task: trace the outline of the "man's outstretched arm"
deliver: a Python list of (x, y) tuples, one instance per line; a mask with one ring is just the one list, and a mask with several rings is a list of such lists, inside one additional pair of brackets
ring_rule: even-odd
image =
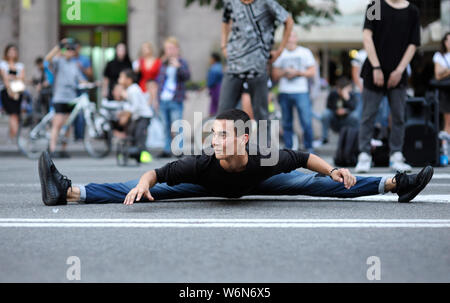
[(329, 176), (335, 181), (340, 183), (344, 183), (345, 187), (349, 189), (356, 185), (357, 180), (350, 172), (349, 170), (345, 169), (335, 169), (331, 166), (325, 161), (319, 157), (315, 155), (311, 154), (308, 160), (307, 165), (307, 169), (324, 175)]
[(124, 201), (124, 205), (132, 205), (136, 202), (140, 202), (143, 196), (150, 201), (154, 201), (154, 198), (151, 196), (150, 189), (155, 186), (157, 182), (157, 178), (156, 171), (152, 170), (144, 174), (141, 178), (137, 186), (129, 192)]

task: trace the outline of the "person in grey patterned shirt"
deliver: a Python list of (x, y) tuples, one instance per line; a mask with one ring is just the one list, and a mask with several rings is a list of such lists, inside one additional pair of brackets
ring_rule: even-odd
[[(223, 80), (219, 105), (219, 114), (231, 109), (235, 108), (241, 97), (244, 82), (248, 82), (248, 90), (251, 97), (255, 120), (268, 120), (268, 74), (267, 70), (269, 61), (273, 62), (280, 56), (286, 45), (294, 24), (293, 18), (276, 0), (224, 0), (224, 8), (222, 30), (222, 50), (227, 60), (226, 71)], [(277, 50), (271, 51), (274, 41), (274, 33), (277, 26), (284, 23), (285, 27), (282, 42)]]

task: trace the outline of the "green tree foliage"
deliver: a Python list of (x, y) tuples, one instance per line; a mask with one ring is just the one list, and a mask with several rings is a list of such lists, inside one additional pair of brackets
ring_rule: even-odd
[[(323, 19), (332, 20), (334, 16), (340, 14), (340, 13), (337, 7), (336, 0), (323, 0), (318, 4), (314, 5), (313, 1), (307, 0), (277, 0), (284, 8), (292, 14), (296, 23), (306, 27), (317, 24), (319, 20)], [(223, 0), (185, 0), (187, 7), (194, 3), (197, 3), (201, 5), (206, 5), (213, 6), (215, 10), (220, 10), (223, 6)]]

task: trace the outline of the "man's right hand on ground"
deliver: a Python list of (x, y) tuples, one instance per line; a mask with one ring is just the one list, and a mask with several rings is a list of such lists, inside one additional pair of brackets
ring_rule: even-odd
[(126, 197), (124, 203), (124, 205), (132, 205), (136, 202), (140, 202), (143, 197), (147, 198), (150, 201), (154, 201), (154, 199), (151, 195), (148, 185), (146, 186), (141, 184), (137, 184), (139, 185), (130, 191)]

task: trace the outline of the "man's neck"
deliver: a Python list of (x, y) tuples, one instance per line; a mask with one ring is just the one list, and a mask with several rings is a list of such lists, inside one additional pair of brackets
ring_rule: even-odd
[(229, 159), (220, 161), (220, 164), (223, 169), (228, 172), (241, 172), (245, 170), (249, 160), (248, 155), (246, 152), (245, 155), (238, 156), (234, 156)]

